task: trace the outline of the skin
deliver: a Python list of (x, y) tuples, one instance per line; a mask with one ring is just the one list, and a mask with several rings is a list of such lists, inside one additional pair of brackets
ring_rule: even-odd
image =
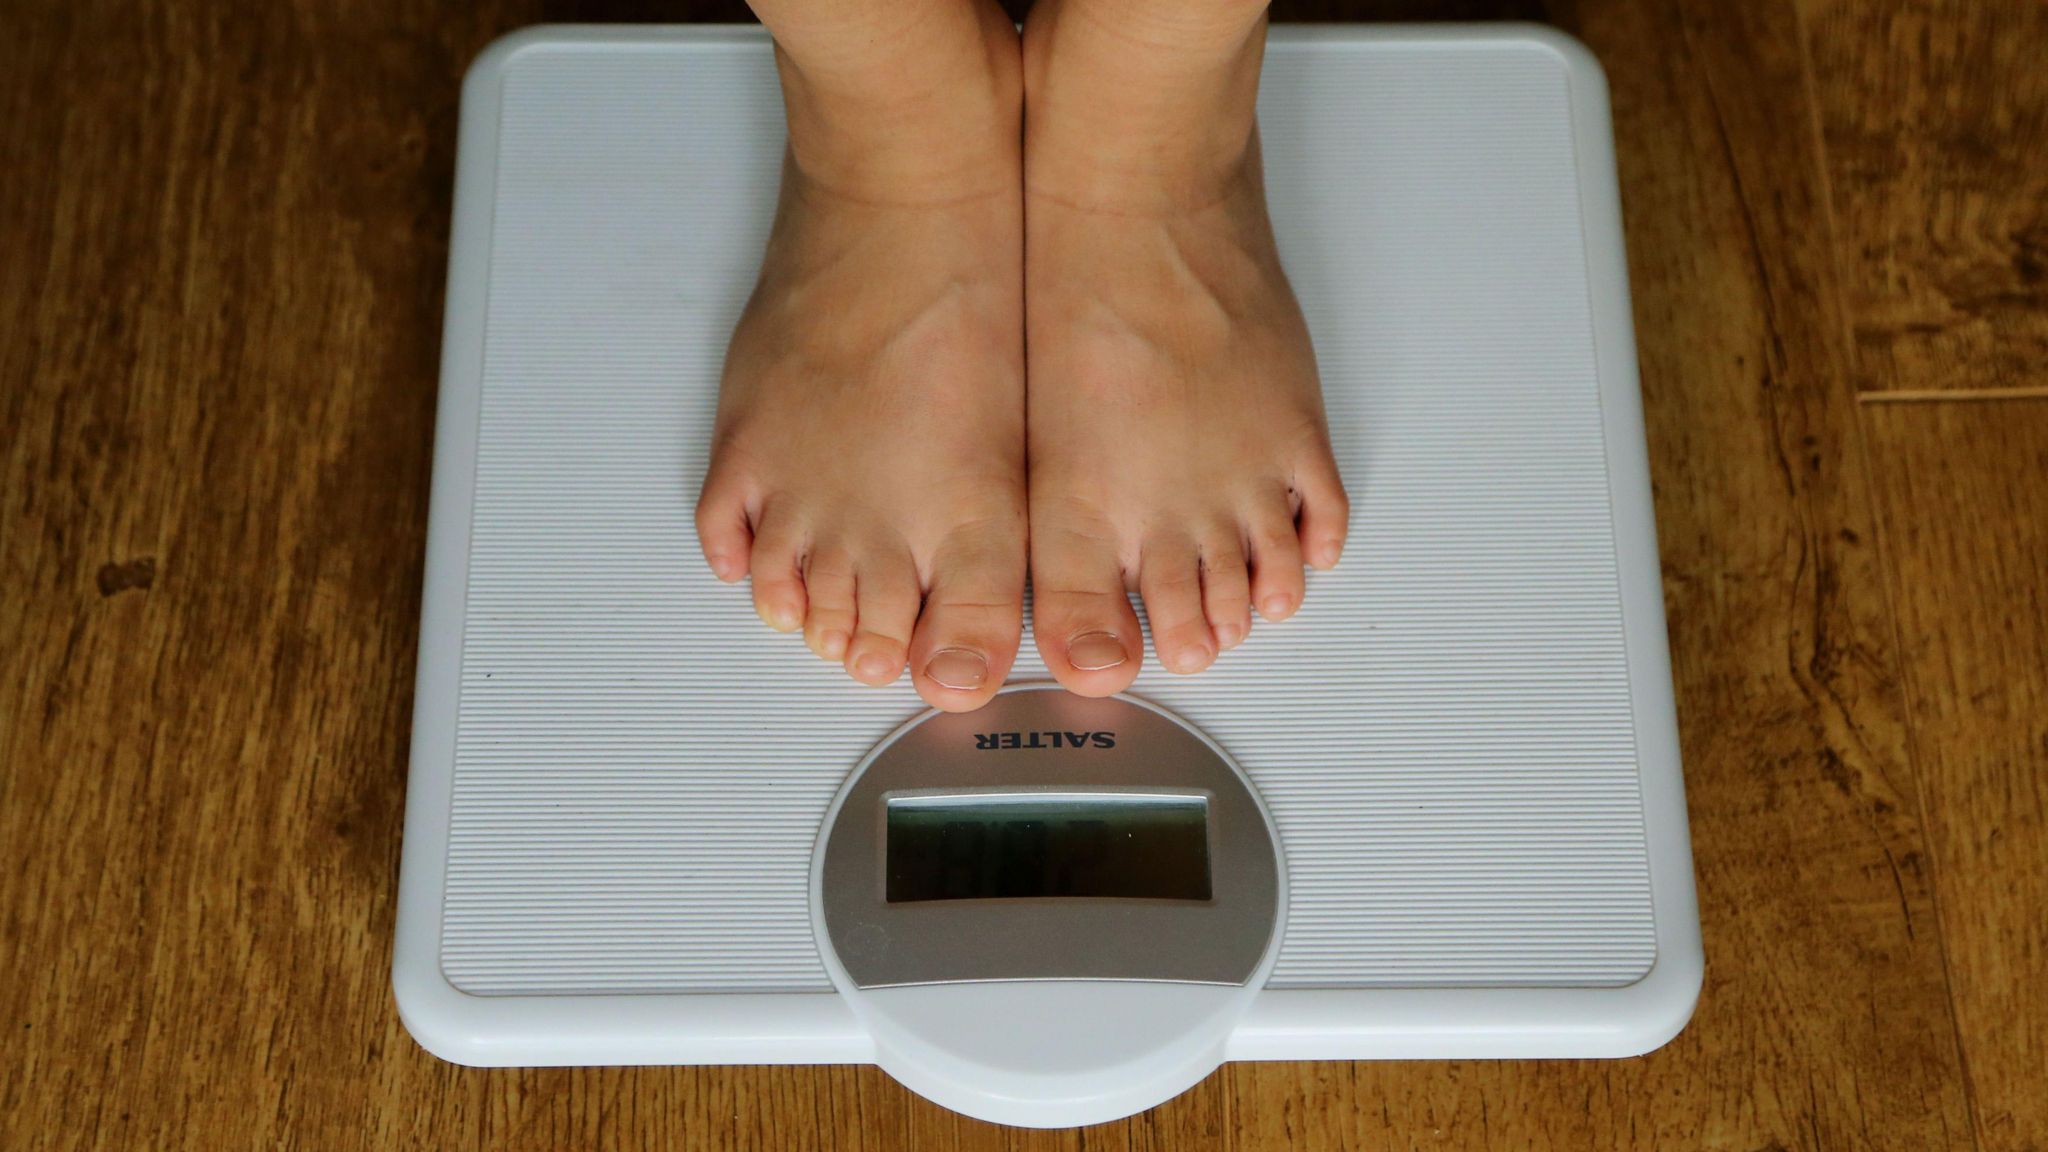
[(1019, 51), (1014, 28), (999, 11), (947, 0), (763, 3), (757, 8), (775, 36), (791, 131), (779, 209), (756, 287), (728, 348), (713, 457), (697, 512), (698, 532), (713, 571), (729, 582), (750, 578), (757, 612), (774, 629), (801, 632), (811, 649), (871, 686), (894, 682), (909, 666), (917, 691), (934, 706), (959, 712), (981, 706), (1003, 682), (1019, 644), (1026, 559)]
[[(1265, 205), (1253, 115), (1265, 30), (1264, 6), (1213, 0), (1201, 4), (1050, 0), (1034, 10), (1025, 34), (1027, 132), (1025, 160), (1027, 345), (1030, 353), (1029, 470), (1032, 564), (1038, 644), (1049, 669), (1072, 691), (1098, 696), (1127, 688), (1138, 672), (1140, 634), (1124, 590), (1141, 593), (1161, 665), (1176, 673), (1197, 673), (1250, 635), (1254, 609), (1271, 622), (1288, 618), (1303, 601), (1303, 557), (1327, 567), (1340, 555), (1349, 511), (1328, 442), (1315, 363), (1306, 327), (1280, 265)], [(1073, 638), (1112, 636), (1130, 659), (1103, 669), (1097, 640), (1085, 660), (1074, 659)]]
[(1328, 443), (1312, 349), (1267, 223), (1253, 118), (1265, 10), (1241, 0), (1047, 0), (1032, 11), (1021, 39), (998, 7), (955, 0), (759, 0), (755, 8), (776, 38), (792, 139), (779, 210), (758, 284), (729, 348), (713, 462), (698, 509), (699, 538), (721, 579), (751, 579), (758, 612), (867, 684), (891, 683), (908, 666), (920, 695), (943, 710), (979, 708), (1003, 682), (1019, 643), (1026, 558), (1035, 590), (1035, 633), (1047, 667), (1067, 689), (1099, 697), (1127, 688), (1142, 666), (1141, 633), (1127, 593), (1142, 596), (1163, 667), (1193, 674), (1250, 635), (1254, 606), (1269, 621), (1291, 616), (1304, 597), (1303, 563), (1335, 564), (1349, 513)]

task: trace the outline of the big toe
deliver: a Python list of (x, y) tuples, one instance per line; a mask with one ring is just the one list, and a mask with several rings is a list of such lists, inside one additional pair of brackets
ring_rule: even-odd
[(1079, 695), (1101, 697), (1127, 689), (1137, 675), (1142, 661), (1142, 634), (1125, 587), (1114, 536), (1101, 523), (1052, 515), (1033, 518), (1031, 542), (1034, 632), (1042, 660), (1059, 684)]
[(1005, 682), (1020, 643), (1025, 572), (1024, 525), (1020, 523), (978, 525), (956, 531), (933, 558), (929, 586), (908, 653), (914, 684), (921, 697), (936, 708), (960, 713), (983, 706)]

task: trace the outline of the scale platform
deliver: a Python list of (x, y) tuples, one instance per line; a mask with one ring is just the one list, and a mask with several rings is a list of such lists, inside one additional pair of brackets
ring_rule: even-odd
[(1311, 574), (1305, 608), (1188, 679), (1147, 666), (1127, 697), (1089, 702), (1052, 688), (1028, 636), (1008, 689), (980, 713), (936, 716), (907, 685), (869, 689), (756, 621), (745, 589), (719, 585), (702, 562), (691, 523), (726, 341), (749, 291), (773, 212), (784, 129), (768, 41), (757, 28), (535, 29), (502, 41), (476, 63), (464, 96), (394, 978), (406, 1027), (432, 1053), (470, 1065), (877, 1062), (915, 1090), (975, 1117), (1044, 1127), (1113, 1119), (1170, 1098), (1226, 1060), (1632, 1056), (1674, 1037), (1696, 1003), (1702, 966), (1605, 84), (1583, 47), (1545, 28), (1276, 28), (1260, 103), (1267, 183), (1283, 258), (1313, 331), (1335, 445), (1353, 501), (1352, 542), (1337, 570)]

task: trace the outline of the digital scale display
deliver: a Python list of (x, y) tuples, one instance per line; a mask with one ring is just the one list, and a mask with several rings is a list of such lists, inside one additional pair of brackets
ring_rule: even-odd
[(1189, 794), (985, 792), (895, 796), (886, 799), (886, 900), (891, 903), (1006, 898), (1116, 898), (1209, 901), (1208, 798)]

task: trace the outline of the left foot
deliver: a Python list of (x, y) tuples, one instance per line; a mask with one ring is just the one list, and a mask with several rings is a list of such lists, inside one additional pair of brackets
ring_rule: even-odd
[(1159, 659), (1170, 672), (1197, 673), (1249, 635), (1253, 609), (1274, 622), (1292, 614), (1303, 600), (1303, 561), (1324, 568), (1338, 561), (1349, 510), (1329, 444), (1309, 334), (1279, 260), (1266, 210), (1253, 114), (1264, 35), (1263, 4), (1138, 0), (1041, 0), (1026, 26), (1025, 246), (1031, 551), (1036, 641), (1049, 671), (1070, 691), (1098, 697), (1128, 688), (1141, 665), (1141, 635), (1127, 592), (1142, 595)]

